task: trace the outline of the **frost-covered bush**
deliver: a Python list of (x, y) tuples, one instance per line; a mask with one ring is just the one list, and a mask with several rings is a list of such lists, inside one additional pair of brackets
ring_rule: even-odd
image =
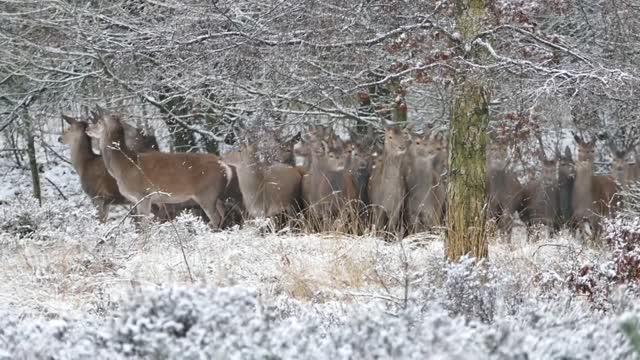
[(40, 241), (47, 241), (53, 239), (67, 239), (71, 238), (81, 240), (85, 239), (88, 233), (93, 234), (104, 226), (98, 223), (93, 209), (72, 201), (52, 199), (48, 199), (40, 205), (37, 200), (31, 197), (24, 197), (0, 205), (0, 230), (16, 236), (18, 238), (29, 238)]
[(638, 293), (640, 282), (640, 217), (620, 216), (611, 220), (604, 220), (604, 238), (609, 254), (604, 262), (583, 264), (578, 271), (569, 274), (567, 283), (579, 293), (587, 295), (596, 307), (605, 310), (610, 306), (610, 294), (615, 287), (622, 286), (628, 291)]
[(495, 304), (495, 275), (491, 267), (484, 263), (478, 262), (473, 258), (464, 256), (458, 263), (449, 263), (446, 268), (446, 279), (444, 285), (446, 293), (445, 307), (454, 315), (460, 315), (472, 319), (478, 319), (484, 322), (489, 322), (493, 319)]
[(449, 359), (490, 358), (523, 359), (592, 358), (623, 359), (632, 356), (633, 348), (625, 333), (636, 333), (640, 312), (635, 308), (619, 316), (605, 317), (588, 312), (576, 302), (529, 303), (525, 310), (511, 317), (496, 318), (493, 323), (484, 323), (449, 314), (448, 310), (434, 303), (423, 308), (411, 307), (394, 315), (370, 304), (358, 305), (312, 304), (263, 298), (254, 290), (242, 288), (197, 289), (191, 288), (172, 288), (159, 290), (142, 290), (135, 293), (105, 320), (92, 317), (80, 320), (58, 319), (53, 320), (21, 319), (9, 314), (0, 314), (0, 358), (13, 359), (117, 359), (121, 358), (190, 359), (226, 358), (233, 359), (281, 358), (286, 359), (350, 359), (395, 358), (420, 359), (430, 358)]

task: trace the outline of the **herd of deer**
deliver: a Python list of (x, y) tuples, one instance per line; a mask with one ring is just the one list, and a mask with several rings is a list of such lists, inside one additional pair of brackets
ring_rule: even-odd
[[(239, 149), (222, 155), (198, 153), (160, 153), (155, 138), (125, 123), (117, 116), (100, 110), (93, 112), (89, 123), (62, 115), (69, 126), (59, 140), (71, 147), (71, 161), (81, 180), (82, 188), (98, 208), (100, 221), (106, 221), (110, 204), (135, 203), (137, 214), (147, 216), (152, 212), (163, 221), (171, 219), (184, 209), (202, 210), (214, 229), (239, 222), (243, 217), (266, 218), (298, 217), (305, 219), (320, 219), (333, 225), (344, 220), (345, 209), (355, 209), (354, 214), (375, 230), (401, 236), (442, 226), (445, 218), (448, 156), (446, 135), (428, 126), (420, 134), (410, 128), (386, 123), (383, 146), (378, 145), (374, 136), (351, 133), (348, 141), (342, 139), (328, 126), (311, 126), (288, 141), (283, 141), (275, 135), (259, 138), (257, 132), (242, 128)], [(625, 159), (631, 148), (619, 150), (610, 143), (615, 158), (613, 176), (594, 176), (593, 171), (596, 139), (586, 140), (574, 134), (579, 149), (576, 162), (567, 146), (563, 154), (556, 148), (554, 159), (547, 158), (541, 138), (539, 152), (542, 171), (539, 179), (523, 186), (509, 168), (508, 145), (496, 138), (487, 147), (487, 215), (496, 221), (500, 230), (510, 235), (515, 213), (529, 228), (537, 224), (545, 225), (553, 232), (566, 225), (575, 230), (585, 221), (598, 231), (600, 217), (612, 215), (620, 201), (619, 189), (640, 176), (640, 166), (627, 164)], [(92, 151), (91, 138), (98, 139), (101, 156)], [(268, 139), (275, 140), (267, 150)]]

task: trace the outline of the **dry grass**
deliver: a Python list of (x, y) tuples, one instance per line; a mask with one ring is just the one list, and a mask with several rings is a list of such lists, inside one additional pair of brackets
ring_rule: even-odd
[[(185, 285), (227, 286), (238, 285), (257, 288), (266, 296), (283, 295), (305, 301), (358, 301), (364, 297), (384, 294), (391, 298), (402, 298), (404, 290), (404, 276), (410, 276), (412, 281), (437, 286), (442, 285), (444, 257), (443, 241), (439, 234), (431, 233), (414, 234), (399, 242), (388, 242), (372, 235), (349, 235), (335, 231), (313, 234), (289, 232), (265, 232), (248, 222), (241, 230), (211, 232), (205, 224), (191, 216), (183, 216), (173, 223), (153, 224), (144, 232), (136, 234), (134, 225), (129, 221), (114, 228), (125, 209), (104, 225), (97, 223), (93, 213), (75, 204), (64, 203), (65, 209), (42, 209), (45, 219), (32, 215), (41, 223), (35, 233), (25, 237), (9, 232), (0, 232), (0, 306), (15, 311), (54, 314), (78, 312), (103, 312), (134, 288)], [(490, 245), (491, 262), (521, 277), (522, 283), (529, 283), (536, 272), (551, 271), (561, 274), (575, 263), (598, 255), (596, 250), (582, 248), (574, 241), (563, 237), (538, 243), (526, 243), (524, 229), (516, 226), (512, 244), (494, 240)], [(0, 216), (16, 216), (15, 204), (0, 205)], [(24, 213), (34, 212), (30, 207)]]

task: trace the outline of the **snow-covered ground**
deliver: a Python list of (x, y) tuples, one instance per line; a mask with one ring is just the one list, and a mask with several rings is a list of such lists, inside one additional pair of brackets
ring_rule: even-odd
[(488, 265), (475, 271), (470, 259), (458, 265), (446, 264), (442, 240), (438, 235), (416, 235), (395, 244), (371, 237), (350, 237), (337, 234), (302, 234), (288, 233), (260, 235), (254, 226), (214, 233), (190, 216), (183, 216), (172, 224), (156, 224), (144, 233), (136, 233), (130, 221), (119, 222), (126, 209), (116, 208), (107, 224), (100, 224), (70, 165), (54, 158), (42, 159), (44, 200), (41, 207), (31, 196), (30, 174), (7, 159), (0, 160), (0, 260), (0, 358), (189, 358), (356, 358), (474, 359), (478, 358), (521, 359), (619, 359), (635, 357), (631, 342), (622, 330), (624, 325), (638, 328), (639, 310), (635, 294), (617, 287), (597, 303), (572, 289), (567, 279), (585, 264), (600, 264), (608, 258), (608, 250), (584, 246), (566, 235), (527, 244), (519, 227), (511, 244), (492, 240)]

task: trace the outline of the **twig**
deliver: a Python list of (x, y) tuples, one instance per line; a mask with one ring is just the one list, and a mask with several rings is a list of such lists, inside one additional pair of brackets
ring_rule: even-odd
[(54, 150), (51, 146), (44, 141), (41, 141), (41, 144), (50, 151), (58, 158), (64, 162), (72, 165), (72, 163)]
[(148, 198), (157, 194), (170, 196), (170, 194), (163, 192), (158, 191), (156, 192), (152, 192), (146, 195), (135, 203), (128, 211), (120, 220), (117, 224), (109, 229), (103, 236), (104, 240), (105, 239), (110, 235), (112, 231), (121, 226), (124, 221), (128, 218), (141, 202), (145, 201)]
[[(172, 220), (170, 224), (176, 235), (181, 252), (191, 283), (194, 283), (194, 280), (190, 266), (187, 258), (182, 240), (182, 238), (179, 233), (175, 224)], [(165, 204), (164, 203), (160, 205), (162, 205), (162, 209), (164, 210), (166, 218), (170, 218)]]
[(63, 193), (61, 190), (53, 181), (46, 177), (43, 178), (54, 187), (62, 197), (66, 202), (68, 199)]

